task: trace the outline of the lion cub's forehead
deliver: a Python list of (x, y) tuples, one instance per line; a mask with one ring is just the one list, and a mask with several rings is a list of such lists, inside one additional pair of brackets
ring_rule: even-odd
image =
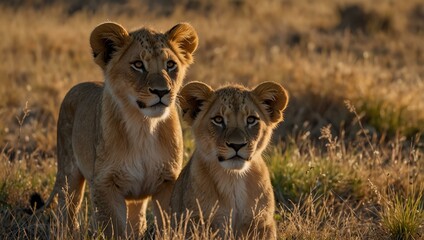
[(250, 104), (249, 91), (243, 87), (239, 86), (234, 86), (236, 87), (228, 87), (222, 88), (216, 91), (216, 94), (220, 100), (221, 103), (225, 109), (226, 110), (237, 112), (245, 108), (245, 106)]
[(157, 32), (153, 30), (147, 28), (143, 28), (138, 30), (137, 30), (130, 33), (130, 37), (131, 35), (135, 41), (139, 42), (143, 50), (141, 54), (143, 58), (147, 58), (157, 56), (163, 55), (164, 53), (164, 48), (168, 48), (166, 36), (162, 33)]

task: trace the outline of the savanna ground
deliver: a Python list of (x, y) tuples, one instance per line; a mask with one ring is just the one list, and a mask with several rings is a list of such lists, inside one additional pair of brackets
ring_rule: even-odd
[[(103, 79), (100, 68), (93, 63), (88, 40), (91, 30), (98, 24), (107, 20), (119, 22), (129, 29), (141, 26), (150, 26), (156, 29), (167, 30), (177, 22), (188, 21), (197, 29), (200, 40), (195, 63), (189, 70), (186, 81), (198, 80), (216, 86), (232, 82), (253, 86), (263, 81), (274, 81), (283, 84), (289, 92), (291, 98), (284, 121), (276, 131), (273, 144), (269, 147), (266, 156), (278, 206), (275, 216), (278, 226), (278, 236), (282, 239), (424, 239), (424, 141), (421, 135), (424, 129), (424, 3), (418, 0), (399, 1), (375, 0), (342, 1), (338, 0), (309, 1), (305, 0), (255, 1), (246, 0), (218, 1), (183, 1), (125, 0), (110, 2), (95, 0), (74, 2), (41, 0), (9, 1), (0, 3), (0, 170), (0, 239), (11, 239), (56, 238), (67, 238), (53, 210), (31, 217), (21, 210), (28, 207), (30, 194), (37, 191), (46, 199), (53, 186), (56, 170), (56, 123), (61, 100), (70, 87), (80, 82)], [(91, 214), (87, 198), (79, 218), (84, 238), (101, 238), (101, 232), (91, 227)], [(189, 129), (184, 128), (186, 157), (192, 152), (194, 145)], [(150, 232), (155, 232), (153, 221), (149, 218)], [(200, 237), (211, 237), (206, 233), (198, 233)], [(170, 236), (156, 234), (162, 239)]]

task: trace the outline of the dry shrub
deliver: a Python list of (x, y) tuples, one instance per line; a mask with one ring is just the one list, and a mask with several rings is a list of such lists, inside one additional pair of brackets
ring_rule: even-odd
[(340, 21), (335, 29), (340, 30), (344, 31), (348, 30), (354, 33), (360, 32), (369, 34), (382, 31), (383, 32), (389, 32), (394, 30), (392, 21), (393, 21), (391, 17), (382, 15), (374, 10), (365, 10), (363, 6), (358, 4), (353, 4), (337, 8)]
[(412, 5), (409, 15), (409, 20), (408, 25), (410, 30), (415, 33), (422, 34), (424, 33), (424, 4), (420, 3), (413, 6)]

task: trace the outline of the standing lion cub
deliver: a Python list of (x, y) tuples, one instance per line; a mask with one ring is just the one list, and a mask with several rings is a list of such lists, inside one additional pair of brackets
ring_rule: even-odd
[(215, 91), (205, 84), (198, 82), (192, 82), (183, 87), (180, 96), (180, 103), (183, 113), (184, 120), (191, 125), (196, 145), (193, 155), (177, 180), (171, 199), (171, 211), (179, 216), (188, 210), (197, 222), (202, 216), (206, 222), (212, 211), (216, 211), (213, 216), (211, 225), (222, 237), (226, 234), (224, 230), (226, 224), (230, 224), (232, 230), (235, 237), (270, 239), (276, 239), (276, 228), (273, 216), (275, 208), (273, 191), (267, 167), (261, 155), (268, 144), (273, 130), (283, 118), (283, 111), (286, 107), (288, 100), (288, 96), (284, 88), (277, 83), (267, 82), (261, 84), (252, 90), (239, 86), (224, 87)]
[[(88, 183), (96, 221), (108, 237), (115, 236), (139, 237), (146, 228), (146, 206), (150, 197), (163, 208), (168, 206), (173, 186), (181, 170), (183, 148), (182, 134), (175, 102), (176, 97), (181, 87), (187, 68), (193, 61), (192, 55), (198, 44), (198, 38), (194, 29), (187, 23), (178, 24), (164, 34), (144, 27), (130, 33), (119, 24), (108, 22), (96, 27), (91, 34), (90, 42), (95, 62), (100, 66), (104, 74), (105, 82), (89, 82), (78, 84), (68, 92), (61, 105), (58, 123), (58, 170), (53, 191), (47, 203), (50, 203), (57, 194), (63, 222), (72, 230), (78, 228), (76, 215), (80, 207), (84, 192), (85, 184)], [(159, 206), (154, 204), (155, 215), (159, 217)]]

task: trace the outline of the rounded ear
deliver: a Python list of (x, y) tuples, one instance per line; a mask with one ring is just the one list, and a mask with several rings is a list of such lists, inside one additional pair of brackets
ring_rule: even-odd
[(287, 105), (289, 97), (286, 90), (281, 85), (274, 82), (264, 82), (256, 87), (252, 92), (259, 101), (261, 105), (264, 109), (273, 123), (277, 123), (283, 120), (283, 112)]
[(193, 122), (196, 118), (198, 114), (201, 110), (202, 104), (212, 96), (214, 91), (210, 86), (204, 83), (200, 82), (191, 82), (183, 87), (178, 97), (179, 99), (179, 104), (182, 110), (183, 118), (187, 123), (191, 126)]
[(180, 49), (186, 64), (190, 64), (194, 61), (192, 55), (196, 49), (198, 45), (198, 36), (194, 28), (190, 24), (186, 23), (179, 23), (166, 32), (166, 35), (169, 42), (177, 43), (176, 44)]
[(116, 23), (110, 22), (106, 22), (96, 27), (92, 32), (90, 38), (90, 43), (92, 50), (94, 60), (103, 70), (111, 59), (114, 52), (120, 47), (124, 46), (129, 39), (129, 35), (127, 31), (120, 25)]

